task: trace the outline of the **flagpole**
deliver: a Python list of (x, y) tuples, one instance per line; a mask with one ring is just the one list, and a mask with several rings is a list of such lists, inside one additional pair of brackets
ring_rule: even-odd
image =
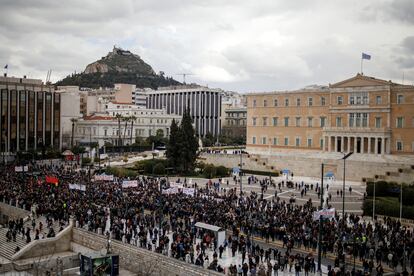
[(363, 75), (363, 57), (361, 57), (361, 75)]

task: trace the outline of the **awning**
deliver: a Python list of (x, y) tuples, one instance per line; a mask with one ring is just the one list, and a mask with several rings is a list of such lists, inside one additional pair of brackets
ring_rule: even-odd
[(205, 229), (217, 232), (222, 231), (222, 228), (217, 226), (208, 224), (201, 222), (197, 222), (195, 225), (196, 227)]
[(334, 177), (334, 173), (332, 172), (327, 172), (325, 175), (325, 177)]
[(75, 154), (73, 152), (69, 150), (65, 150), (62, 154), (62, 155), (67, 156), (72, 156)]

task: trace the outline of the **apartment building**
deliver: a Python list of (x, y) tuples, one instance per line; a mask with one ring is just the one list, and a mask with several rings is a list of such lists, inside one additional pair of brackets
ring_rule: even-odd
[(260, 152), (276, 150), (284, 151), (307, 150), (330, 152), (352, 152), (360, 154), (414, 154), (414, 86), (399, 84), (358, 74), (354, 77), (328, 86), (312, 87), (294, 91), (284, 91), (264, 93), (252, 93), (247, 96), (248, 105), (247, 110), (247, 148), (252, 152)]

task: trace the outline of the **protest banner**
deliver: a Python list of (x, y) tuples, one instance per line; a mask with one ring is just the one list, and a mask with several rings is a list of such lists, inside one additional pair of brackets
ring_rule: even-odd
[(122, 183), (122, 188), (138, 187), (138, 181), (136, 180), (124, 180)]
[(317, 211), (316, 210), (313, 214), (313, 219), (314, 221), (319, 220), (321, 216), (326, 219), (330, 219), (335, 217), (335, 208), (331, 208), (329, 209), (325, 209)]
[(114, 176), (112, 175), (100, 174), (102, 175), (95, 175), (94, 178), (95, 181), (112, 181), (114, 180)]
[(46, 176), (46, 183), (57, 185), (58, 185), (58, 178), (53, 176)]
[(86, 191), (86, 187), (85, 185), (77, 184), (69, 184), (69, 189), (74, 190)]

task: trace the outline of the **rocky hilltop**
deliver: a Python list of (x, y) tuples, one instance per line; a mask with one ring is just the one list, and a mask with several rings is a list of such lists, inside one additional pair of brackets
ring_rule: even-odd
[(87, 65), (84, 74), (97, 73), (119, 72), (134, 73), (138, 73), (144, 75), (155, 75), (155, 73), (151, 66), (143, 61), (139, 56), (130, 52), (131, 51), (121, 49), (114, 46), (113, 51), (109, 52), (107, 56), (103, 57), (99, 60)]
[(152, 67), (144, 61), (142, 60), (140, 56), (129, 51), (114, 46), (113, 50), (99, 60), (96, 61), (86, 66), (85, 70), (81, 73), (69, 75), (55, 84), (58, 85), (76, 85), (82, 87), (98, 88), (99, 87), (113, 87), (115, 83), (122, 83), (135, 84), (136, 86), (141, 88), (148, 87), (155, 89), (161, 86), (179, 85), (177, 84), (181, 84), (170, 77), (165, 77), (163, 72), (156, 74)]

